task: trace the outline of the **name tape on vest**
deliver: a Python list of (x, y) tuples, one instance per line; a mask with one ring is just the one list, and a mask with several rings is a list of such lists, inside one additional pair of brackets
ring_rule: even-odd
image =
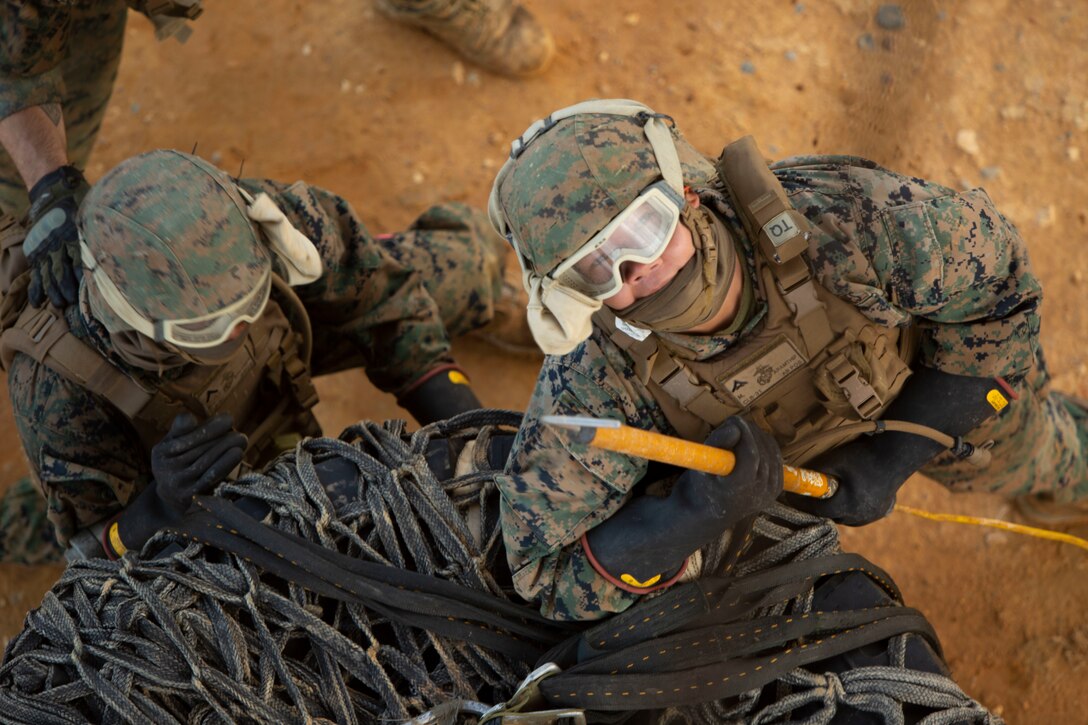
[(742, 368), (734, 375), (721, 378), (722, 387), (745, 407), (749, 405), (793, 372), (805, 366), (805, 359), (793, 344), (787, 339), (782, 339), (756, 357), (753, 361)]

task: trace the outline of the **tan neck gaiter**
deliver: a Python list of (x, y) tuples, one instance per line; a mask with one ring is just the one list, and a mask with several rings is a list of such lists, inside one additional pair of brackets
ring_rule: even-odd
[(719, 311), (729, 290), (735, 268), (736, 253), (732, 239), (724, 225), (707, 209), (686, 207), (681, 214), (681, 222), (691, 231), (695, 254), (666, 287), (615, 313), (620, 318), (637, 326), (661, 332), (683, 332), (704, 323)]

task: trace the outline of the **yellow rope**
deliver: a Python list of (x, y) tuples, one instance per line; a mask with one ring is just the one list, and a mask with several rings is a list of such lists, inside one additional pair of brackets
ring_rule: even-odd
[(903, 505), (897, 504), (893, 510), (899, 511), (932, 520), (986, 526), (1045, 539), (1068, 543), (1079, 547), (1088, 550), (1088, 540), (1075, 536), (1046, 529), (1012, 523), (1002, 520), (961, 515), (935, 513)]

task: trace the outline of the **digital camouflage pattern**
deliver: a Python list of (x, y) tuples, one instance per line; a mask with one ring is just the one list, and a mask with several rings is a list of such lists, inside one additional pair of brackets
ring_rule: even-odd
[[(492, 259), (500, 247), (482, 212), (458, 204), (436, 207), (425, 213), (410, 232), (379, 241), (371, 236), (347, 201), (333, 193), (299, 182), (290, 185), (268, 180), (247, 179), (240, 182), (252, 195), (266, 191), (298, 229), (315, 243), (324, 263), (324, 275), (313, 283), (295, 288), (314, 326), (311, 374), (318, 375), (362, 366), (376, 387), (395, 394), (437, 366), (452, 361), (446, 327), (463, 332), (489, 322), (496, 292), (501, 289), (501, 265)], [(40, 478), (57, 536), (64, 543), (79, 529), (114, 514), (150, 481), (149, 452), (127, 419), (106, 402), (22, 354), (17, 354), (8, 373), (9, 391), (19, 435), (32, 470)], [(110, 355), (107, 333), (101, 325), (86, 319), (77, 305), (65, 310), (74, 334)], [(113, 355), (111, 361), (146, 384), (155, 385), (155, 374), (131, 368)], [(425, 280), (444, 302), (441, 310), (424, 285)], [(166, 370), (164, 376), (178, 375), (184, 369)]]
[(54, 536), (54, 528), (48, 517), (45, 502), (40, 491), (31, 479), (25, 477), (12, 484), (0, 497), (0, 562), (33, 565), (53, 563), (62, 560), (64, 551)]
[[(538, 274), (544, 276), (588, 241), (621, 211), (628, 207), (645, 188), (661, 178), (660, 166), (644, 130), (645, 120), (638, 117), (623, 117), (612, 114), (581, 114), (560, 121), (547, 131), (547, 143), (530, 142), (498, 189), (498, 199), (519, 251)], [(713, 166), (674, 129), (673, 136), (686, 184), (706, 182), (714, 173)]]
[[(506, 241), (496, 234), (484, 212), (461, 203), (448, 203), (430, 208), (410, 225), (408, 230), (400, 233), (379, 235), (376, 240), (391, 257), (409, 269), (426, 270), (422, 280), (428, 294), (436, 303), (448, 335), (453, 338), (488, 327), (495, 318), (498, 304), (505, 303), (504, 270), (510, 250)], [(520, 315), (524, 318), (524, 303), (520, 300)]]
[[(270, 253), (246, 211), (246, 203), (231, 177), (198, 157), (172, 150), (156, 150), (122, 161), (91, 188), (79, 209), (79, 229), (93, 261), (145, 321), (190, 320), (223, 310), (245, 298), (265, 280), (272, 263)], [(92, 305), (96, 318), (113, 332), (132, 328), (104, 303)], [(137, 258), (131, 253), (134, 249), (142, 250)], [(86, 267), (92, 259), (83, 259)]]
[[(1023, 240), (981, 189), (960, 193), (931, 182), (897, 174), (858, 157), (806, 156), (786, 160), (771, 166), (795, 206), (815, 227), (807, 255), (816, 280), (874, 321), (891, 327), (917, 323), (923, 338), (918, 364), (961, 375), (1006, 377), (1020, 397), (1004, 412), (970, 435), (975, 442), (995, 439), (993, 464), (984, 472), (940, 457), (923, 471), (955, 490), (986, 490), (1012, 494), (1059, 488), (1065, 498), (1088, 495), (1088, 420), (1059, 395), (1051, 393), (1038, 341), (1041, 287), (1030, 269)], [(568, 355), (546, 358), (505, 475), (500, 478), (504, 535), (516, 587), (521, 595), (539, 601), (542, 612), (556, 619), (595, 618), (626, 609), (637, 598), (606, 583), (587, 562), (578, 538), (622, 507), (646, 471), (645, 461), (575, 443), (566, 435), (539, 422), (542, 414), (585, 415), (617, 419), (638, 428), (676, 434), (649, 390), (632, 371), (632, 360), (596, 327), (591, 337)], [(730, 336), (664, 334), (660, 336), (677, 356), (701, 360), (729, 354), (730, 345), (759, 326), (767, 310), (761, 298), (746, 322)], [(700, 195), (741, 243), (750, 275), (754, 251), (740, 220), (720, 194), (706, 189)], [(536, 213), (545, 219), (568, 212), (544, 205)]]
[[(0, 119), (29, 107), (54, 104), (62, 111), (67, 138), (69, 162), (80, 168), (85, 168), (113, 88), (120, 59), (127, 13), (126, 0), (24, 0), (0, 3)], [(28, 206), (27, 189), (7, 152), (0, 146), (0, 209), (19, 217)]]

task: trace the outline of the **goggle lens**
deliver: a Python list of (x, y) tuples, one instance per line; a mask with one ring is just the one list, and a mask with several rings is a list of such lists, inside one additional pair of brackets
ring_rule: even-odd
[(650, 263), (662, 255), (671, 239), (679, 219), (680, 205), (673, 194), (666, 194), (660, 187), (662, 181), (650, 187), (575, 254), (558, 267), (552, 275), (557, 281), (589, 296), (601, 299), (614, 295), (622, 286), (621, 265), (627, 261)]
[(234, 327), (241, 322), (253, 322), (259, 318), (270, 296), (271, 278), (269, 273), (263, 284), (254, 289), (247, 299), (229, 309), (211, 317), (186, 321), (168, 321), (163, 324), (163, 339), (180, 347), (201, 348), (213, 347), (226, 341)]

